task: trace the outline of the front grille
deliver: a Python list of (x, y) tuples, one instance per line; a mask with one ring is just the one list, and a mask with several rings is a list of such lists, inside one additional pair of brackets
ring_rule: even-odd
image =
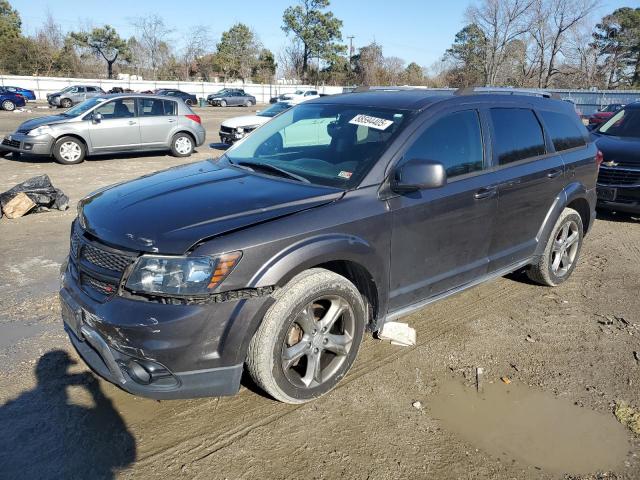
[(220, 129), (221, 132), (226, 133), (233, 133), (234, 130), (232, 128), (224, 126), (221, 126)]
[(16, 140), (11, 140), (7, 138), (4, 138), (2, 142), (2, 145), (4, 145), (15, 148), (20, 148), (20, 142)]
[(120, 254), (113, 253), (97, 248), (90, 244), (85, 244), (82, 249), (82, 258), (90, 263), (111, 271), (122, 273), (128, 265), (129, 266), (132, 262), (134, 258)]
[(604, 167), (601, 166), (599, 172), (598, 179), (598, 183), (602, 185), (633, 185), (640, 184), (640, 169), (636, 170)]
[(98, 242), (87, 239), (80, 229), (73, 226), (70, 242), (70, 271), (82, 290), (95, 300), (104, 301), (117, 292), (123, 274), (127, 267), (135, 261), (136, 253), (121, 251), (104, 246)]
[(105, 296), (110, 296), (114, 294), (117, 290), (117, 284), (102, 281), (95, 278), (87, 274), (81, 274), (81, 285), (86, 292), (86, 287), (89, 287)]

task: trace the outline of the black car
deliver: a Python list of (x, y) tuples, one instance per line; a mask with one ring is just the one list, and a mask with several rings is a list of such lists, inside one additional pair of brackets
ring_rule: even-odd
[(366, 331), (377, 332), (387, 323), (484, 281), (524, 268), (535, 282), (554, 287), (568, 279), (576, 266), (584, 235), (595, 222), (597, 150), (570, 104), (546, 97), (464, 91), (452, 97), (433, 96), (422, 90), (356, 92), (308, 101), (281, 113), (216, 159), (182, 166), (97, 191), (82, 200), (72, 226), (69, 258), (63, 269), (60, 293), (64, 325), (75, 348), (94, 371), (130, 393), (161, 399), (236, 394), (245, 368), (262, 389), (282, 402), (303, 403), (327, 393), (343, 378), (352, 365)]
[(256, 98), (253, 96), (242, 91), (232, 90), (228, 90), (221, 93), (209, 96), (208, 103), (212, 106), (218, 106), (222, 107), (233, 106), (241, 106), (250, 107), (256, 104)]
[(175, 89), (160, 89), (155, 92), (156, 95), (163, 95), (181, 98), (187, 105), (192, 106), (197, 105), (197, 98), (195, 95)]
[(600, 166), (598, 178), (598, 207), (608, 210), (640, 214), (640, 101), (626, 106), (593, 132), (592, 136), (602, 154), (602, 162)]

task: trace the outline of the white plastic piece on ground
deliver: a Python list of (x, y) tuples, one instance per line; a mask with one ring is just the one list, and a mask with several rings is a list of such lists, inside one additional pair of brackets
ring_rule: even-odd
[(390, 340), (392, 345), (407, 346), (414, 346), (416, 343), (416, 331), (406, 323), (396, 322), (386, 322), (379, 334), (379, 338), (383, 340)]

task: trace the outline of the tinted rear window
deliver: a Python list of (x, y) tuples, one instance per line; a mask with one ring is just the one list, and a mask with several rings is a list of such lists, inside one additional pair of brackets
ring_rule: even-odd
[(502, 165), (537, 156), (545, 153), (545, 144), (541, 126), (532, 110), (516, 108), (496, 108), (490, 110), (495, 133), (495, 150), (498, 157), (499, 164)]
[(165, 115), (177, 115), (177, 103), (174, 101), (164, 100), (164, 109)]
[(556, 151), (561, 151), (586, 145), (585, 139), (583, 134), (575, 123), (574, 119), (565, 114), (546, 111), (540, 112)]

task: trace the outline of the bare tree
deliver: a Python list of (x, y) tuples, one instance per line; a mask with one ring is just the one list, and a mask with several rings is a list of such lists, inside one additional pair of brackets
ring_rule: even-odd
[(298, 80), (302, 78), (302, 69), (304, 60), (303, 45), (297, 37), (294, 37), (278, 54), (278, 73), (281, 77)]
[(134, 20), (133, 24), (137, 33), (137, 39), (141, 46), (145, 49), (146, 57), (154, 79), (157, 79), (157, 74), (158, 70), (162, 64), (161, 61), (163, 56), (162, 49), (163, 44), (168, 45), (170, 36), (174, 30), (167, 26), (162, 18), (158, 14), (154, 14), (147, 17), (140, 17)]
[(384, 84), (396, 86), (403, 83), (406, 63), (404, 60), (398, 57), (390, 56), (392, 57), (385, 57), (383, 61), (382, 70), (382, 81)]
[(188, 81), (198, 58), (202, 57), (207, 51), (212, 42), (209, 26), (199, 25), (189, 29), (189, 33), (184, 36), (184, 46), (182, 50), (181, 58), (184, 69), (184, 80)]
[(563, 49), (566, 45), (568, 35), (572, 29), (580, 25), (591, 14), (598, 4), (598, 0), (535, 0), (530, 12), (531, 35), (535, 42), (537, 53), (537, 87), (542, 88), (548, 88), (552, 79), (559, 71), (557, 64)]
[(467, 9), (466, 15), (468, 23), (477, 25), (484, 34), (486, 40), (484, 66), (484, 78), (486, 86), (497, 84), (508, 53), (507, 49), (513, 40), (517, 39), (529, 30), (529, 23), (527, 15), (535, 0), (481, 0), (479, 4), (471, 6)]

